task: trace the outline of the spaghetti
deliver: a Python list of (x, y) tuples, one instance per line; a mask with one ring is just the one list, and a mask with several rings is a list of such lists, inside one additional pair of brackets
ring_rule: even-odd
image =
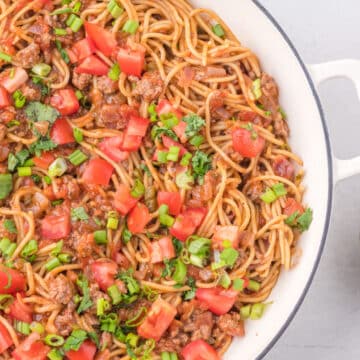
[(191, 359), (195, 358), (220, 359), (230, 345), (233, 337), (245, 335), (244, 322), (259, 319), (267, 307), (265, 303), (276, 283), (282, 269), (290, 270), (298, 252), (297, 243), (300, 235), (311, 224), (312, 210), (303, 205), (302, 160), (292, 152), (288, 143), (289, 131), (285, 114), (279, 104), (279, 91), (273, 79), (263, 71), (255, 54), (241, 44), (223, 21), (211, 10), (195, 9), (185, 0), (81, 0), (0, 0), (0, 280), (0, 358), (5, 359), (96, 359)]

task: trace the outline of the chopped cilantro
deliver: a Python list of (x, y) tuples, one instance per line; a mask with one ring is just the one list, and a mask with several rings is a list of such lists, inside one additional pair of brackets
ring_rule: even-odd
[(204, 176), (211, 168), (211, 160), (209, 156), (205, 153), (201, 151), (198, 150), (192, 158), (191, 160), (194, 174), (194, 177), (198, 179), (201, 182)]
[(25, 109), (25, 113), (28, 119), (34, 122), (41, 121), (47, 121), (50, 123), (54, 123), (55, 121), (59, 116), (60, 115), (58, 111), (54, 108), (48, 105), (46, 105), (38, 101), (33, 101), (28, 104)]
[(195, 114), (189, 114), (183, 118), (183, 121), (187, 123), (187, 125), (185, 131), (185, 135), (189, 138), (190, 138), (196, 135), (199, 131), (205, 124), (205, 120), (200, 117), (199, 115)]
[(123, 231), (122, 236), (123, 242), (126, 244), (131, 240), (132, 234), (126, 227)]
[(29, 149), (31, 153), (33, 153), (37, 156), (41, 156), (41, 152), (44, 151), (48, 151), (52, 150), (57, 147), (57, 144), (56, 144), (51, 140), (45, 137), (40, 139), (34, 143), (30, 145)]
[(196, 288), (195, 283), (195, 279), (189, 276), (187, 284), (190, 288), (190, 290), (184, 292), (183, 296), (184, 300), (190, 300), (194, 298), (195, 296)]
[(172, 273), (175, 267), (175, 263), (174, 259), (170, 260), (166, 259), (163, 260), (165, 267), (162, 272), (161, 277), (164, 277), (171, 276)]
[(16, 234), (17, 232), (17, 231), (14, 221), (9, 219), (6, 219), (3, 224), (4, 228), (10, 233), (12, 233)]
[(73, 350), (75, 351), (79, 350), (80, 347), (82, 343), (86, 340), (88, 335), (87, 334), (85, 330), (79, 329), (75, 329), (66, 340), (64, 346), (64, 350), (67, 351)]
[(72, 221), (75, 221), (80, 220), (85, 221), (89, 219), (89, 215), (88, 215), (83, 207), (80, 207), (76, 208), (72, 208), (71, 211), (71, 215)]
[(153, 140), (154, 140), (162, 136), (163, 135), (167, 136), (177, 141), (178, 139), (178, 138), (174, 132), (170, 129), (168, 129), (164, 127), (161, 127), (154, 125), (151, 131), (151, 136)]
[(79, 276), (76, 282), (76, 283), (81, 290), (83, 295), (79, 306), (77, 310), (79, 314), (83, 312), (89, 308), (93, 305), (93, 303), (90, 297), (90, 293), (89, 284), (88, 280), (83, 276)]

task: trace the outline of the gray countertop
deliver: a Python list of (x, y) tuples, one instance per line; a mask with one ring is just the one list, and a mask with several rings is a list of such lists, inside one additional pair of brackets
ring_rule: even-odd
[[(303, 304), (286, 332), (266, 357), (266, 360), (311, 359), (330, 360), (347, 359), (360, 359), (360, 231), (360, 177), (356, 176), (336, 186), (331, 224), (324, 253), (315, 279)], [(262, 4), (267, 8), (278, 21), (290, 38), (306, 63), (316, 63), (345, 58), (360, 58), (360, 0), (261, 0)], [(344, 158), (360, 155), (360, 107), (353, 84), (348, 80), (340, 79), (329, 81), (321, 87), (320, 94), (328, 125), (333, 149), (337, 157)]]

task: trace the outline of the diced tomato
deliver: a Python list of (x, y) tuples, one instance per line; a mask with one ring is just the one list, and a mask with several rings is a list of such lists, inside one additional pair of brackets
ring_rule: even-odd
[(99, 145), (99, 149), (106, 155), (111, 159), (116, 162), (120, 162), (125, 160), (129, 158), (129, 153), (126, 151), (119, 150), (123, 142), (123, 136), (121, 133), (121, 136), (117, 136), (105, 138)]
[(212, 312), (217, 315), (222, 315), (230, 311), (234, 304), (238, 295), (238, 291), (231, 289), (227, 290), (221, 287), (215, 287), (213, 288), (198, 288), (195, 295), (202, 305), (206, 306)]
[(146, 135), (147, 129), (150, 123), (151, 122), (147, 119), (139, 116), (131, 116), (127, 128), (127, 135), (134, 136), (140, 136), (142, 137)]
[(221, 360), (221, 358), (215, 349), (202, 339), (200, 339), (191, 342), (182, 349), (181, 354), (184, 360)]
[(40, 335), (36, 332), (32, 332), (23, 342), (19, 344), (17, 348), (12, 352), (12, 355), (15, 360), (46, 360), (48, 352), (50, 351), (50, 347), (46, 346), (40, 340)]
[(163, 204), (168, 206), (170, 214), (176, 216), (180, 213), (181, 207), (182, 205), (181, 200), (181, 196), (179, 192), (175, 192), (159, 191), (157, 195), (157, 201), (159, 206)]
[(8, 331), (5, 326), (1, 323), (0, 324), (0, 354), (1, 354), (10, 347), (13, 343), (13, 341)]
[(174, 126), (172, 129), (179, 138), (181, 142), (181, 143), (185, 143), (187, 141), (187, 137), (185, 131), (186, 131), (187, 123), (183, 121), (180, 121), (178, 125)]
[(116, 42), (115, 34), (105, 29), (99, 25), (93, 23), (85, 22), (84, 26), (87, 34), (95, 44), (96, 48), (98, 48), (104, 55), (109, 56), (113, 53), (117, 45), (117, 40)]
[(294, 178), (295, 173), (295, 169), (293, 165), (288, 159), (283, 156), (277, 156), (273, 161), (272, 166), (275, 174), (279, 176), (284, 177), (291, 180)]
[(165, 99), (164, 99), (160, 101), (156, 108), (156, 111), (159, 116), (162, 115), (171, 113), (175, 115), (179, 120), (181, 120), (183, 116), (182, 112), (174, 107), (171, 103), (171, 102)]
[(120, 184), (115, 194), (114, 199), (114, 206), (117, 211), (124, 216), (134, 207), (138, 201), (139, 200), (131, 196), (130, 190), (126, 185), (122, 184)]
[(61, 115), (65, 116), (70, 115), (75, 113), (79, 110), (80, 106), (79, 102), (77, 98), (73, 89), (61, 89), (56, 91), (55, 91), (50, 100), (50, 104), (54, 107), (59, 111)]
[(32, 159), (35, 165), (36, 166), (41, 168), (47, 170), (50, 164), (55, 160), (55, 156), (50, 152), (42, 152), (41, 156), (37, 157), (35, 157)]
[(212, 239), (212, 246), (215, 248), (223, 249), (223, 245), (224, 241), (229, 241), (231, 242), (231, 246), (236, 249), (238, 247), (240, 238), (240, 234), (239, 227), (234, 225), (229, 225), (227, 226), (216, 226), (215, 228), (215, 232)]
[(156, 301), (153, 303), (151, 308), (141, 325), (137, 329), (138, 334), (142, 337), (148, 339), (154, 339), (155, 341), (159, 341), (164, 332), (167, 330), (171, 323), (174, 319), (177, 313), (176, 308), (160, 297), (158, 297)]
[(101, 289), (106, 292), (109, 287), (115, 283), (115, 278), (114, 278), (118, 271), (118, 267), (116, 263), (108, 260), (106, 261), (101, 261), (100, 260), (93, 262), (90, 266), (91, 272), (94, 279), (98, 284)]
[(175, 251), (173, 243), (171, 237), (167, 236), (163, 237), (157, 241), (153, 241), (151, 244), (151, 263), (156, 263), (161, 262), (166, 259), (171, 259), (175, 257)]
[(124, 135), (123, 143), (121, 145), (121, 150), (126, 151), (135, 151), (139, 149), (141, 145), (142, 141), (142, 137), (141, 136), (137, 136), (129, 135), (128, 133), (128, 129), (126, 129)]
[(66, 353), (66, 357), (70, 360), (93, 360), (95, 356), (97, 350), (96, 349), (96, 345), (92, 342), (89, 340), (85, 340), (77, 351), (71, 350), (70, 351)]
[(73, 64), (77, 62), (78, 60), (76, 53), (71, 49), (66, 49), (66, 51), (70, 60), (71, 63)]
[(80, 61), (89, 56), (93, 54), (96, 50), (95, 45), (92, 40), (88, 37), (77, 42), (73, 45), (72, 50), (74, 53), (76, 57), (76, 61)]
[(140, 50), (132, 50), (128, 48), (119, 48), (117, 55), (117, 58), (121, 71), (128, 75), (132, 75), (140, 77), (145, 63), (145, 52)]
[(50, 137), (52, 141), (58, 145), (62, 145), (75, 142), (75, 138), (74, 137), (72, 128), (68, 122), (65, 118), (60, 118), (55, 121), (50, 131)]
[(86, 184), (101, 185), (108, 186), (114, 169), (113, 166), (106, 161), (100, 158), (95, 158), (90, 160), (87, 164), (84, 172), (82, 178)]
[(18, 292), (25, 291), (26, 285), (26, 281), (25, 277), (20, 271), (6, 267), (6, 266), (0, 264), (0, 294), (12, 294)]
[(41, 233), (43, 238), (51, 240), (59, 240), (65, 238), (70, 234), (71, 228), (70, 215), (67, 213), (60, 215), (48, 215), (42, 220), (41, 225)]
[(258, 115), (257, 113), (250, 111), (244, 111), (239, 114), (239, 119), (244, 122), (253, 122)]
[(150, 214), (148, 209), (144, 204), (138, 203), (131, 211), (127, 219), (127, 225), (129, 230), (133, 233), (139, 233), (143, 232), (145, 227), (150, 220)]
[(300, 215), (304, 212), (304, 209), (302, 205), (297, 201), (293, 198), (288, 198), (286, 202), (284, 207), (283, 212), (285, 215), (290, 216), (296, 212)]
[(14, 92), (22, 86), (28, 79), (28, 75), (26, 71), (22, 68), (18, 67), (15, 68), (7, 70), (9, 74), (0, 80), (0, 85), (4, 88), (10, 93)]
[(31, 323), (32, 321), (32, 312), (33, 314), (32, 308), (24, 303), (20, 294), (21, 293), (17, 293), (16, 298), (10, 305), (9, 308), (9, 315), (16, 319), (27, 323)]
[(107, 75), (109, 71), (109, 68), (107, 64), (103, 62), (100, 58), (95, 55), (90, 55), (81, 61), (77, 67), (75, 68), (75, 72), (78, 73), (82, 73), (100, 76), (105, 75)]
[(182, 145), (176, 141), (171, 138), (164, 135), (163, 134), (162, 139), (163, 145), (168, 149), (173, 146), (181, 148), (180, 149), (179, 155), (182, 156), (187, 152), (187, 149)]
[(170, 234), (182, 241), (186, 241), (187, 238), (195, 233), (197, 227), (200, 225), (207, 213), (207, 208), (192, 208), (188, 209), (177, 217), (174, 224), (170, 229)]
[(0, 109), (4, 108), (10, 105), (10, 102), (9, 95), (6, 89), (1, 86), (0, 87)]
[(265, 146), (265, 139), (257, 134), (256, 130), (249, 130), (245, 128), (237, 128), (233, 130), (232, 135), (233, 146), (234, 150), (240, 153), (243, 157), (253, 158), (259, 155), (263, 150)]

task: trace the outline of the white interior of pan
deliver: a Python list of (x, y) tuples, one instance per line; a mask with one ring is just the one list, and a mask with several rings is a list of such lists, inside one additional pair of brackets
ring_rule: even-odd
[(298, 266), (289, 272), (283, 272), (269, 300), (273, 302), (262, 319), (257, 321), (247, 321), (246, 326), (246, 337), (235, 340), (225, 357), (225, 360), (254, 359), (260, 355), (276, 336), (287, 321), (294, 310), (306, 286), (316, 262), (324, 231), (328, 201), (329, 180), (328, 175), (328, 162), (324, 132), (318, 108), (307, 79), (295, 55), (281, 34), (263, 12), (251, 0), (194, 0), (193, 4), (198, 7), (206, 7), (214, 10), (223, 18), (244, 45), (252, 49), (258, 56), (264, 69), (276, 79), (281, 91), (281, 103), (288, 116), (291, 132), (290, 142), (294, 151), (303, 158), (306, 172), (305, 184), (307, 188), (305, 200), (314, 211), (314, 219), (310, 230), (302, 236), (300, 244), (303, 253)]

